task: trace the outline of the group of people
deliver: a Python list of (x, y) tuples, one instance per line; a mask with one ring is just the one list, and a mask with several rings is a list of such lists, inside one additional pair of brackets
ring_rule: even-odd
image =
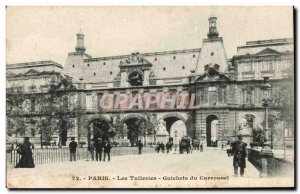
[[(226, 146), (230, 146), (230, 149), (227, 149), (228, 156), (233, 156), (233, 160), (234, 174), (236, 177), (238, 174), (238, 168), (240, 168), (240, 176), (244, 176), (244, 170), (246, 167), (246, 163), (245, 159), (247, 155), (247, 151), (246, 150), (247, 144), (242, 141), (242, 136), (239, 135), (237, 141), (232, 143), (228, 142)], [(91, 153), (91, 157), (93, 161), (96, 159), (96, 161), (102, 161), (102, 154), (104, 151), (103, 161), (105, 161), (107, 156), (110, 162), (110, 153), (112, 146), (108, 140), (103, 140), (100, 138), (92, 139), (88, 147), (89, 152)], [(30, 142), (28, 137), (25, 137), (23, 144), (19, 144), (17, 148), (17, 153), (21, 155), (21, 157), (19, 161), (15, 167), (18, 168), (33, 168), (35, 167), (32, 150), (34, 149), (34, 145)], [(70, 161), (76, 161), (76, 150), (78, 146), (77, 142), (75, 142), (75, 138), (72, 138), (69, 144), (70, 156)], [(156, 152), (160, 152), (164, 153), (165, 148), (167, 149), (167, 153), (172, 150), (173, 143), (169, 141), (166, 145), (162, 142), (158, 142), (155, 148)], [(143, 143), (139, 139), (138, 146), (138, 155), (142, 154)], [(201, 142), (200, 147), (200, 152), (203, 152), (203, 145)]]
[(98, 139), (92, 139), (88, 147), (88, 149), (91, 154), (92, 161), (96, 160), (97, 161), (102, 161), (102, 153), (104, 153), (103, 157), (103, 161), (106, 161), (106, 155), (109, 163), (110, 159), (110, 152), (112, 147), (110, 143), (111, 142), (107, 140), (103, 140), (100, 138), (96, 138)]
[[(162, 153), (164, 153), (165, 149), (165, 145), (162, 141), (161, 144), (159, 141), (156, 145), (155, 149), (158, 154), (161, 150)], [(168, 153), (170, 148), (168, 146), (167, 151)]]

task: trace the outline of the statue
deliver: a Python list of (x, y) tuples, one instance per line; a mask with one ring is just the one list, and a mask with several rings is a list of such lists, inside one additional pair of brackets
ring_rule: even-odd
[(157, 134), (161, 134), (164, 135), (168, 133), (166, 129), (166, 123), (163, 119), (159, 119), (158, 126)]
[(242, 118), (239, 126), (239, 130), (238, 134), (244, 136), (249, 136), (251, 135), (251, 131), (246, 118)]
[(156, 142), (158, 142), (166, 144), (167, 142), (168, 137), (169, 135), (166, 129), (166, 121), (165, 123), (164, 119), (160, 118), (158, 121), (158, 127), (156, 133)]

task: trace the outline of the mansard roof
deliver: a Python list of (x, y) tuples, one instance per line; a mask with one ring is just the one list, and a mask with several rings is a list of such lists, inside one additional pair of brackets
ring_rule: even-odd
[(201, 51), (200, 47), (195, 49), (191, 49), (170, 51), (160, 52), (142, 53), (138, 53), (142, 60), (133, 62), (131, 60), (131, 55), (125, 55), (106, 57), (94, 58), (88, 59), (84, 59), (85, 67), (84, 74), (84, 78), (85, 82), (90, 83), (109, 82), (114, 80), (119, 73), (121, 68), (125, 66), (135, 66), (133, 65), (141, 66), (143, 63), (143, 66), (151, 66), (151, 70), (153, 77), (161, 79), (177, 77), (187, 77), (191, 75), (191, 70), (195, 69)]

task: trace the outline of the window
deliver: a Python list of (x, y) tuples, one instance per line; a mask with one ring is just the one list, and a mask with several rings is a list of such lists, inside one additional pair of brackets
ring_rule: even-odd
[(87, 64), (87, 67), (91, 66), (89, 65), (91, 64)]
[(243, 103), (247, 104), (251, 104), (253, 103), (254, 93), (254, 88), (250, 87), (246, 87), (243, 91)]
[(131, 86), (142, 86), (143, 79), (143, 75), (139, 72), (137, 71), (133, 71), (133, 72), (129, 74), (128, 79), (129, 82)]
[(157, 61), (157, 58), (153, 59), (156, 61)]
[(243, 71), (246, 72), (251, 72), (252, 70), (252, 63), (250, 62), (246, 62), (248, 63), (244, 63), (243, 66)]
[(36, 90), (36, 86), (32, 85), (28, 87), (30, 93), (31, 92), (35, 92)]
[(262, 70), (264, 71), (267, 71), (274, 70), (274, 65), (272, 61), (270, 60), (264, 62), (262, 68), (263, 66)]
[(200, 104), (207, 104), (208, 100), (208, 88), (200, 88)]
[(194, 58), (197, 56), (194, 54), (193, 57)]
[(214, 52), (211, 52), (211, 56), (214, 56)]
[(182, 66), (183, 71), (185, 68), (185, 66)]
[(72, 67), (75, 68), (75, 67), (74, 63)]
[(164, 67), (163, 70), (164, 71), (167, 69)]
[(176, 58), (176, 56), (173, 56), (174, 61)]
[(36, 99), (34, 98), (32, 98), (31, 101), (31, 111), (34, 112), (35, 112), (36, 103)]
[(216, 90), (216, 86), (211, 86), (208, 88), (209, 92), (215, 92)]
[(111, 70), (110, 75), (112, 75), (113, 74)]
[(226, 102), (226, 87), (219, 87), (218, 92), (218, 103), (223, 104), (227, 103)]
[(94, 71), (94, 76), (96, 76), (96, 73)]
[(107, 65), (106, 64), (106, 62), (103, 62), (103, 66)]
[(208, 89), (208, 97), (209, 105), (216, 105), (217, 101), (217, 95), (216, 90), (217, 90), (216, 86), (210, 86)]

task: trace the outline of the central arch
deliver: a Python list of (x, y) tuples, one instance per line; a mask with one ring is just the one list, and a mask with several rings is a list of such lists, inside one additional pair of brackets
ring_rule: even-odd
[(162, 117), (165, 122), (166, 126), (165, 125), (167, 133), (168, 131), (169, 136), (169, 140), (175, 142), (173, 143), (178, 144), (180, 139), (184, 136), (188, 135), (187, 134), (187, 130), (186, 123), (187, 119), (180, 115), (175, 113), (170, 113), (168, 114), (167, 114)]
[(88, 144), (93, 138), (94, 140), (100, 138), (103, 140), (108, 140), (112, 137), (113, 137), (112, 131), (110, 131), (110, 125), (108, 121), (100, 117), (96, 118), (94, 118), (87, 123), (88, 133)]
[(146, 144), (146, 132), (144, 128), (143, 130), (143, 122), (147, 121), (146, 120), (144, 117), (139, 114), (131, 114), (126, 116), (120, 121), (126, 125), (127, 129), (126, 128), (127, 134), (127, 139), (128, 139), (131, 146), (135, 146), (138, 145), (138, 141), (143, 139), (144, 144)]
[(206, 135), (207, 147), (211, 147), (216, 146), (215, 144), (218, 140), (218, 135), (217, 137), (218, 131), (218, 117), (215, 115), (209, 115), (206, 120)]

